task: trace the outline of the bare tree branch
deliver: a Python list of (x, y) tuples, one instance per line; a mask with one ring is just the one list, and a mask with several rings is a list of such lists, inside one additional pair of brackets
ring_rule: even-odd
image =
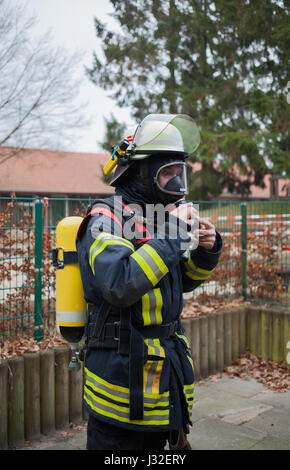
[(78, 98), (81, 84), (86, 79), (84, 73), (81, 77), (76, 74), (77, 65), (81, 60), (81, 54), (68, 55), (62, 48), (51, 48), (49, 35), (47, 34), (40, 38), (37, 43), (32, 41), (31, 29), (35, 18), (26, 18), (25, 11), (11, 8), (8, 0), (0, 0), (0, 146), (24, 147), (24, 143), (31, 147), (36, 146), (41, 148), (48, 143), (56, 148), (60, 142), (63, 149), (66, 144), (77, 138), (76, 129), (88, 125), (88, 119), (85, 114), (85, 103), (80, 103)]

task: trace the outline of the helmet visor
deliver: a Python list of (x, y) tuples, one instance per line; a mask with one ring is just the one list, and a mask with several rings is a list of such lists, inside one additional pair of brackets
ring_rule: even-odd
[(200, 135), (197, 127), (194, 121), (190, 116), (178, 114), (150, 114), (140, 123), (136, 130), (133, 141), (136, 154), (146, 152), (169, 152), (167, 151), (181, 152), (185, 154), (191, 154), (198, 148), (200, 141)]
[(155, 181), (159, 190), (167, 194), (175, 195), (181, 197), (187, 194), (187, 185), (186, 170), (186, 166), (185, 162), (176, 161), (174, 162), (168, 163), (160, 167), (156, 174)]

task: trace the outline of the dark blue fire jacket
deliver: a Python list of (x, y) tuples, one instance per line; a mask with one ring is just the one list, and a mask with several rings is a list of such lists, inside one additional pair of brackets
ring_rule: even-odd
[[(181, 428), (183, 419), (190, 425), (194, 393), (194, 369), (187, 339), (184, 335), (179, 320), (183, 305), (183, 293), (192, 291), (209, 277), (218, 262), (222, 247), (222, 238), (217, 232), (215, 245), (210, 252), (199, 246), (191, 251), (181, 248), (184, 241), (180, 234), (173, 238), (169, 234), (170, 220), (151, 233), (146, 230), (146, 220), (141, 223), (134, 218), (134, 213), (128, 205), (116, 211), (116, 195), (106, 199), (96, 201), (80, 227), (76, 243), (85, 298), (91, 308), (88, 324), (88, 347), (85, 366), (86, 378), (84, 390), (84, 403), (89, 412), (98, 419), (120, 427), (146, 431), (163, 431)], [(135, 231), (134, 238), (127, 239), (123, 228), (128, 220)]]

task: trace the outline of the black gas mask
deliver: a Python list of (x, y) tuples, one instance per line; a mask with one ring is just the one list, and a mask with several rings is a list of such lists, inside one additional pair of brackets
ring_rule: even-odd
[(187, 193), (186, 165), (184, 161), (176, 160), (165, 163), (158, 168), (156, 175), (153, 180), (156, 187), (156, 192), (157, 192), (159, 201), (166, 204), (175, 202), (180, 199), (184, 198)]

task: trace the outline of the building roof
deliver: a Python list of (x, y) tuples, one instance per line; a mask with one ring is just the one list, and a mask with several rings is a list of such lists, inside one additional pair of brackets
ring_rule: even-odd
[[(114, 189), (102, 181), (102, 167), (108, 160), (111, 155), (104, 153), (83, 153), (41, 149), (21, 149), (14, 147), (0, 147), (0, 193), (16, 193), (24, 195), (53, 195), (57, 196), (66, 195), (90, 196), (99, 195), (110, 195), (114, 193)], [(271, 175), (269, 174), (264, 177), (265, 189), (251, 184), (251, 199), (270, 198), (271, 194), (270, 186)], [(283, 197), (287, 196), (287, 185), (290, 181), (279, 177), (277, 184), (278, 196)], [(224, 189), (219, 198), (227, 198), (240, 197), (239, 195), (229, 193)], [(191, 163), (194, 172), (200, 170), (201, 163)], [(238, 172), (238, 168), (233, 170)]]
[(7, 192), (38, 194), (44, 195), (46, 194), (63, 195), (67, 194), (88, 195), (94, 196), (96, 194), (108, 195), (114, 192), (113, 188), (106, 184), (102, 180), (102, 167), (108, 160), (109, 154), (82, 153), (40, 149), (21, 149), (13, 147), (0, 147), (0, 193)]

